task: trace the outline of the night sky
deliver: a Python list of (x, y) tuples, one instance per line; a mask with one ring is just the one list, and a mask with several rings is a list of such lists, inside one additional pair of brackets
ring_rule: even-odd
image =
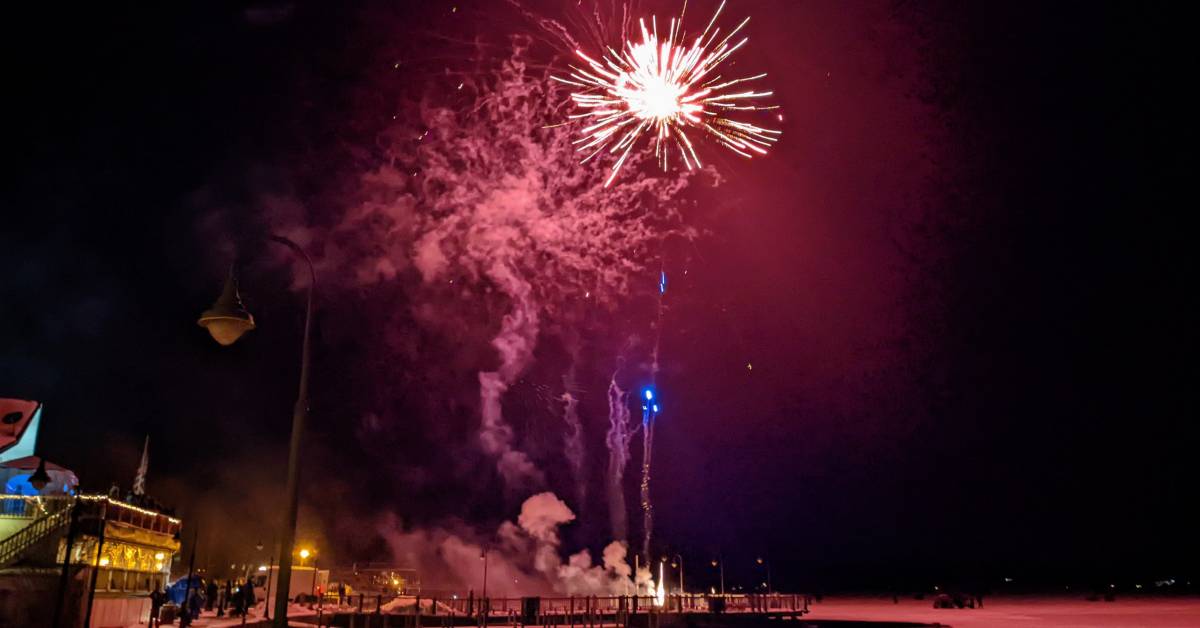
[[(776, 587), (915, 587), (946, 581), (1121, 582), (1195, 574), (1195, 502), (1194, 272), (1183, 183), (1186, 125), (1176, 118), (1186, 73), (1180, 20), (1157, 10), (1086, 3), (830, 2), (736, 0), (729, 19), (751, 14), (751, 44), (737, 61), (768, 72), (785, 116), (780, 147), (753, 163), (715, 154), (723, 185), (700, 189), (692, 219), (704, 236), (662, 254), (669, 277), (659, 386), (667, 408), (657, 425), (654, 485), (659, 550), (683, 553), (695, 583), (713, 582), (707, 560), (724, 555), (729, 583), (751, 585), (756, 555), (771, 558)], [(280, 206), (297, 207), (302, 222), (317, 229), (339, 221), (370, 145), (406, 99), (455, 104), (451, 91), (477, 50), (500, 50), (513, 33), (534, 34), (533, 57), (552, 66), (565, 60), (506, 2), (464, 0), (461, 4), (365, 2), (100, 4), (11, 15), (5, 46), (8, 162), (0, 237), (0, 394), (45, 403), (39, 453), (75, 471), (88, 491), (131, 483), (144, 435), (152, 438), (149, 490), (199, 527), (199, 560), (213, 566), (256, 559), (254, 543), (269, 543), (280, 506), (303, 311), (286, 266), (244, 244), (279, 224)], [(507, 494), (478, 446), (478, 372), (494, 359), (487, 343), (501, 313), (490, 295), (445, 316), (475, 324), (460, 336), (420, 324), (419, 278), (352, 287), (335, 275), (320, 283), (300, 537), (337, 563), (378, 559), (385, 546), (373, 521), (388, 512), (414, 527), (454, 521), (487, 529), (515, 516), (524, 495)], [(651, 300), (635, 293), (614, 312), (597, 312), (584, 329), (583, 407), (593, 479), (564, 545), (597, 550), (608, 541), (603, 495), (604, 389), (623, 341), (645, 332)], [(547, 333), (534, 363), (504, 401), (520, 443), (548, 473), (548, 487), (567, 499), (560, 423), (547, 400), (560, 392), (565, 349)], [(219, 348), (194, 321), (219, 292), (235, 243), (243, 247), (242, 293), (261, 326), (233, 347)], [(541, 1), (527, 7), (564, 22), (575, 3)], [(640, 452), (625, 475), (632, 510)], [(674, 4), (653, 1), (642, 8), (665, 16)]]

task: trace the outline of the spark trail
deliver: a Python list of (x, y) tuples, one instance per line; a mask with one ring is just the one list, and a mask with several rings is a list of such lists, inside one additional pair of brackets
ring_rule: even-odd
[(606, 436), (606, 443), (609, 453), (607, 484), (611, 529), (614, 540), (623, 541), (627, 540), (628, 526), (626, 505), (622, 485), (629, 454), (629, 445), (633, 435), (629, 426), (630, 415), (628, 404), (627, 393), (618, 386), (616, 378), (620, 365), (610, 380), (607, 394), (608, 400), (610, 426)]
[(576, 367), (579, 357), (578, 338), (573, 336), (568, 341), (570, 348), (570, 365), (563, 377), (564, 392), (560, 399), (563, 406), (563, 416), (566, 427), (564, 438), (564, 453), (570, 466), (575, 487), (576, 508), (582, 508), (586, 500), (585, 453), (583, 425), (578, 413), (579, 399), (577, 395), (579, 390), (576, 378)]
[(702, 165), (690, 133), (697, 132), (745, 158), (764, 154), (779, 138), (781, 131), (763, 127), (740, 118), (747, 113), (778, 108), (757, 103), (774, 93), (745, 87), (766, 77), (765, 73), (726, 79), (720, 73), (722, 63), (749, 41), (745, 36), (734, 44), (733, 39), (749, 21), (748, 17), (723, 37), (716, 22), (726, 3), (722, 2), (704, 30), (690, 42), (682, 27), (686, 1), (679, 17), (670, 19), (667, 35), (660, 40), (656, 18), (639, 20), (641, 40), (634, 42), (627, 31), (619, 51), (609, 47), (598, 56), (592, 56), (577, 48), (574, 52), (583, 64), (570, 66), (569, 76), (551, 78), (577, 89), (570, 97), (578, 112), (567, 117), (581, 126), (576, 144), (586, 163), (605, 151), (617, 157), (605, 185), (610, 185), (643, 138), (648, 138), (661, 169), (667, 170), (672, 146), (689, 170)]
[(650, 493), (651, 467), (655, 421), (661, 408), (660, 401), (657, 397), (657, 376), (659, 369), (659, 351), (662, 331), (663, 309), (663, 300), (667, 286), (666, 272), (660, 269), (658, 302), (655, 329), (655, 341), (651, 357), (651, 367), (650, 384), (643, 396), (643, 454), (642, 475), (640, 487), (641, 506), (643, 513), (643, 531), (642, 554), (645, 560), (650, 564), (650, 547), (653, 531), (653, 506)]

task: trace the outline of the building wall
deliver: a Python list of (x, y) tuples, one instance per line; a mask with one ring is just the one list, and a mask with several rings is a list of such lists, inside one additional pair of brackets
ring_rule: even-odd
[[(52, 626), (54, 611), (59, 601), (59, 580), (61, 571), (52, 569), (8, 569), (0, 571), (0, 628), (28, 628), (38, 626)], [(85, 612), (87, 584), (90, 578), (90, 569), (83, 568), (77, 570), (69, 582), (64, 601), (63, 627), (76, 628), (83, 625), (83, 617)]]
[(149, 597), (102, 597), (98, 594), (94, 600), (91, 621), (91, 628), (123, 628), (133, 625), (148, 623), (151, 606)]

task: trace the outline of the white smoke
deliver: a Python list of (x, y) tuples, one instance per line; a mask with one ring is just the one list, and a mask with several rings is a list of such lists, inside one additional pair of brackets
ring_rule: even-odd
[(399, 564), (417, 569), (422, 575), (422, 585), (430, 589), (472, 591), (481, 594), (483, 589), (483, 556), (486, 550), (488, 565), (488, 595), (492, 597), (546, 594), (582, 595), (606, 595), (626, 593), (630, 589), (632, 569), (626, 561), (627, 549), (623, 542), (611, 542), (603, 551), (601, 565), (594, 565), (589, 551), (581, 550), (562, 560), (560, 528), (575, 519), (575, 515), (565, 503), (550, 492), (542, 492), (525, 500), (515, 523), (506, 520), (490, 538), (480, 537), (469, 531), (453, 532), (444, 528), (400, 532), (400, 523), (393, 518), (383, 521), (379, 531), (391, 546), (394, 560)]
[(513, 448), (513, 429), (503, 419), (501, 400), (503, 394), (531, 360), (538, 333), (538, 311), (531, 301), (529, 284), (505, 265), (498, 262), (489, 267), (488, 277), (510, 297), (513, 309), (503, 317), (500, 330), (492, 342), (502, 360), (498, 370), (479, 373), (482, 421), (479, 437), (483, 451), (497, 458), (497, 467), (508, 488), (512, 490), (544, 485), (544, 477), (525, 453)]
[[(606, 167), (596, 161), (581, 165), (570, 128), (558, 126), (567, 97), (563, 86), (549, 79), (551, 69), (532, 71), (525, 58), (528, 39), (515, 38), (512, 56), (503, 62), (483, 61), (497, 69), (469, 74), (456, 97), (475, 98), (471, 104), (413, 106), (361, 150), (366, 166), (348, 206), (338, 207), (316, 227), (306, 226), (304, 212), (294, 209), (276, 211), (279, 230), (319, 244), (316, 262), (331, 284), (350, 290), (419, 278), (420, 286), (408, 287), (416, 320), (444, 333), (479, 323), (478, 313), (502, 303), (506, 313), (487, 330), (499, 364), (479, 370), (480, 424), (476, 442), (494, 463), (509, 492), (524, 492), (545, 487), (545, 475), (522, 446), (522, 437), (503, 414), (504, 395), (530, 367), (545, 320), (570, 328), (575, 304), (586, 298), (590, 307), (611, 307), (628, 295), (631, 277), (642, 272), (665, 238), (694, 239), (697, 231), (684, 225), (680, 197), (698, 172), (662, 172), (649, 165), (654, 156), (637, 151), (623, 167), (623, 177), (605, 189)], [(574, 441), (564, 441), (572, 458)], [(445, 322), (461, 318), (460, 327)]]
[(586, 452), (583, 425), (578, 411), (579, 399), (574, 393), (579, 389), (576, 380), (576, 368), (579, 350), (577, 337), (572, 335), (568, 342), (571, 363), (562, 379), (564, 390), (561, 400), (566, 431), (563, 438), (564, 454), (570, 466), (571, 473), (575, 486), (575, 503), (581, 509), (586, 502), (587, 480), (585, 473), (585, 462)]
[(609, 385), (607, 394), (610, 426), (606, 436), (606, 443), (609, 453), (607, 480), (607, 486), (611, 531), (614, 538), (620, 541), (627, 541), (628, 519), (623, 484), (624, 473), (629, 459), (629, 445), (633, 435), (631, 429), (627, 393), (620, 388), (616, 380), (617, 373), (614, 372)]

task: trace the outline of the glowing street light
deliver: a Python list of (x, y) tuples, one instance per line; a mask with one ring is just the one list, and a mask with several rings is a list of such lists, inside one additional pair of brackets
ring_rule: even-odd
[(679, 578), (679, 594), (681, 595), (685, 594), (684, 581), (684, 573), (683, 560), (681, 555), (677, 553), (674, 556), (671, 565), (672, 568), (678, 568)]
[(311, 553), (309, 549), (304, 548), (299, 551), (299, 556), (301, 560), (301, 565), (304, 566), (304, 561), (310, 557)]
[(226, 280), (222, 293), (212, 307), (202, 313), (197, 323), (206, 329), (215, 341), (224, 346), (232, 345), (246, 332), (256, 328), (253, 316), (246, 310), (241, 299), (235, 274), (232, 270)]
[(725, 595), (725, 589), (723, 565), (723, 560), (717, 559), (711, 560), (711, 565), (715, 568), (719, 568), (720, 584), (720, 593), (722, 596)]

